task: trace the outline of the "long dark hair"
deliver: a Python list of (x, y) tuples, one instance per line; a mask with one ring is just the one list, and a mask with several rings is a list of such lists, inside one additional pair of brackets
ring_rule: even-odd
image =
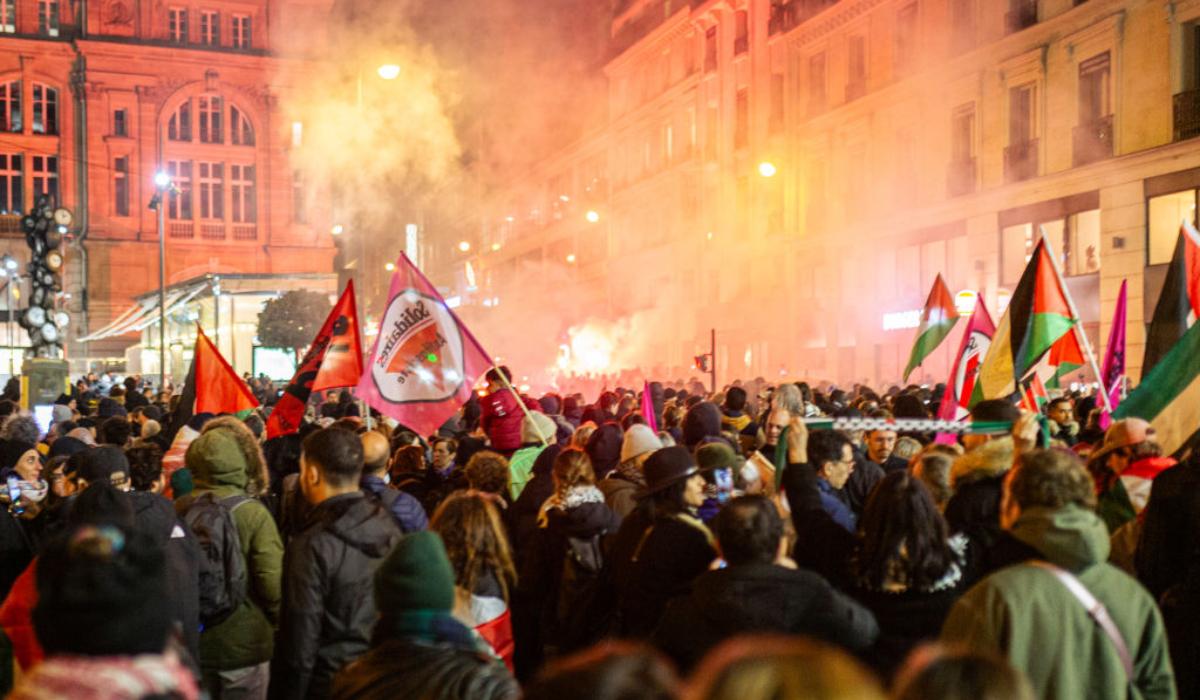
[(896, 471), (887, 475), (872, 492), (866, 504), (860, 525), (859, 543), (855, 560), (855, 572), (861, 583), (870, 588), (883, 588), (886, 583), (898, 583), (917, 590), (932, 588), (956, 561), (958, 557), (949, 544), (948, 527), (926, 486), (919, 480), (904, 471)]

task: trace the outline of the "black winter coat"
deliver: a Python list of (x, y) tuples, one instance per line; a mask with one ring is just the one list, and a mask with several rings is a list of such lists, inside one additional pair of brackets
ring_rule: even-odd
[(833, 520), (821, 505), (816, 482), (816, 473), (806, 464), (789, 464), (785, 470), (782, 485), (791, 509), (791, 516), (797, 539), (793, 551), (793, 558), (799, 566), (817, 572), (838, 587), (844, 587), (847, 576), (849, 562), (857, 545), (855, 536)]
[[(554, 491), (553, 478), (551, 474), (553, 463), (562, 448), (556, 445), (550, 445), (538, 454), (531, 469), (532, 477), (516, 500), (506, 512), (510, 543), (514, 551), (520, 556), (538, 528), (537, 520), (541, 507)], [(518, 560), (518, 570), (522, 566)]]
[(870, 611), (835, 589), (821, 576), (805, 569), (795, 570), (769, 564), (751, 564), (704, 573), (695, 580), (690, 595), (672, 599), (653, 637), (654, 644), (674, 660), (682, 672), (688, 673), (708, 651), (727, 638), (746, 633), (769, 633), (809, 636), (841, 646), (852, 652), (860, 652), (870, 647), (879, 635), (879, 627)]
[(367, 498), (360, 490), (328, 499), (310, 510), (305, 528), (288, 543), (284, 563), (282, 612), (272, 671), (271, 696), (291, 699), (328, 697), (333, 676), (343, 666), (366, 652), (376, 616), (372, 584), (375, 570), (402, 535), (393, 517), (377, 500)]
[(964, 483), (959, 482), (953, 495), (946, 506), (944, 514), (951, 531), (966, 534), (974, 542), (987, 549), (995, 543), (1002, 533), (999, 522), (1000, 504), (1005, 473), (977, 478)]
[[(626, 521), (633, 521), (632, 528), (642, 530), (643, 534), (629, 558), (625, 575), (618, 567), (619, 629), (626, 637), (648, 638), (657, 625), (670, 598), (688, 593), (694, 579), (706, 571), (717, 555), (711, 536), (696, 517), (681, 515), (657, 515), (648, 528), (643, 527), (644, 520), (631, 516)], [(627, 542), (633, 538), (619, 534), (617, 539)]]
[(157, 494), (145, 492), (129, 492), (130, 500), (134, 510), (136, 529), (150, 535), (163, 548), (167, 561), (168, 592), (176, 622), (180, 625), (184, 642), (193, 662), (198, 664), (200, 627), (199, 616), (199, 579), (201, 550), (192, 533), (177, 515), (171, 502)]
[(332, 697), (336, 700), (392, 700), (396, 698), (466, 698), (486, 700), (515, 700), (520, 696), (519, 686), (502, 663), (475, 650), (443, 643), (430, 643), (405, 639), (396, 639), (384, 642), (338, 673), (332, 689)]

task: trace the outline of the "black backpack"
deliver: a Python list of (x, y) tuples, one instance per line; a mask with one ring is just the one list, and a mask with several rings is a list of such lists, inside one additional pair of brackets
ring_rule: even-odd
[(602, 535), (598, 534), (590, 537), (566, 537), (566, 546), (555, 614), (559, 650), (565, 652), (585, 648), (605, 636), (611, 623), (611, 611), (615, 605), (615, 593), (606, 574), (606, 559), (602, 543)]
[(209, 492), (194, 498), (183, 516), (185, 521), (193, 533), (201, 551), (199, 580), (200, 604), (200, 620), (205, 629), (217, 625), (227, 619), (247, 597), (247, 567), (240, 543), (239, 533), (232, 517), (234, 510), (252, 499), (241, 495), (219, 499)]

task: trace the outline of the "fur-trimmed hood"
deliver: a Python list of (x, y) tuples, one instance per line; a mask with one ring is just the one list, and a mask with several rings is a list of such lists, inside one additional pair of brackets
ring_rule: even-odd
[(954, 461), (951, 472), (951, 482), (955, 489), (977, 480), (1001, 475), (1011, 468), (1014, 458), (1014, 445), (1011, 437), (1005, 436), (985, 443), (965, 453)]

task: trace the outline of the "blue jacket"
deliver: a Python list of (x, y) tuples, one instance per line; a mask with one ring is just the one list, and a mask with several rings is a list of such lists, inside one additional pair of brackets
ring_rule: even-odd
[(823, 478), (817, 478), (816, 482), (823, 510), (838, 524), (852, 533), (856, 532), (857, 525), (855, 513), (841, 499), (837, 490), (827, 481)]
[(368, 475), (364, 474), (360, 481), (361, 490), (378, 497), (391, 512), (402, 532), (409, 533), (428, 529), (428, 520), (425, 511), (420, 502), (412, 495), (392, 488), (380, 476)]

